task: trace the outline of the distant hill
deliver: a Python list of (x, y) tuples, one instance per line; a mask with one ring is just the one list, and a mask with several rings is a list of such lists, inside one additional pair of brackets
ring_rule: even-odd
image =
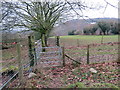
[(95, 18), (93, 19), (85, 19), (87, 20), (81, 19), (74, 19), (66, 22), (60, 25), (55, 27), (53, 30), (53, 34), (56, 35), (62, 36), (67, 35), (69, 34), (67, 33), (74, 30), (79, 31), (82, 33), (84, 28), (88, 25), (93, 24), (91, 23), (95, 23), (99, 21), (103, 21), (103, 20), (107, 22), (116, 21), (119, 19), (115, 18)]

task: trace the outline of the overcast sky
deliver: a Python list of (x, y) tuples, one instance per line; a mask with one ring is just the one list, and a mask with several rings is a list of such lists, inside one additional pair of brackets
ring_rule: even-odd
[[(116, 8), (115, 7), (118, 7), (118, 1), (120, 1), (120, 0), (105, 0), (111, 4), (114, 5), (115, 7), (112, 7), (113, 6), (107, 5), (107, 7), (106, 10), (105, 10), (105, 7), (99, 10), (89, 10), (89, 11), (85, 11), (84, 13), (89, 16), (90, 18), (103, 18), (103, 17), (118, 18), (118, 9)], [(85, 0), (86, 2), (93, 4), (93, 5), (96, 4), (96, 5), (102, 5), (102, 6), (106, 6), (106, 4), (104, 0)], [(105, 11), (105, 12), (104, 11)]]
[[(109, 5), (107, 5), (106, 11), (105, 8), (106, 4), (104, 0), (69, 0), (67, 0), (72, 2), (79, 1), (85, 2), (83, 1), (87, 2), (85, 3), (89, 5), (94, 5), (92, 6), (96, 5), (96, 7), (100, 5), (105, 7), (99, 10), (95, 10), (91, 9), (93, 10), (88, 10), (84, 11), (84, 15), (89, 16), (91, 18), (102, 18), (106, 17), (113, 18), (118, 18), (118, 9), (113, 7)], [(116, 7), (118, 7), (118, 3), (120, 0), (105, 0)], [(34, 1), (45, 1), (43, 0), (31, 0)], [(7, 0), (10, 1), (19, 1), (17, 0)], [(21, 0), (24, 1), (30, 1), (28, 0)], [(47, 0), (50, 1), (56, 1), (54, 0)], [(79, 18), (77, 16), (74, 18)], [(61, 0), (59, 1), (63, 1), (65, 0)], [(104, 11), (105, 9), (105, 13)]]

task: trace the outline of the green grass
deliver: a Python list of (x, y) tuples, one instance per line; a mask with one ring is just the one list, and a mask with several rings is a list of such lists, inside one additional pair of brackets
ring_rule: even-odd
[(4, 72), (8, 70), (14, 70), (14, 71), (18, 70), (18, 67), (11, 65), (6, 68), (2, 68), (0, 71), (0, 72)]
[(81, 82), (77, 82), (77, 83), (69, 85), (67, 88), (86, 88), (86, 86), (82, 83)]
[[(86, 88), (87, 90), (91, 90), (91, 89), (89, 89), (89, 88), (112, 88), (112, 90), (119, 90), (120, 88), (118, 86), (115, 85), (110, 83), (93, 83), (91, 84), (91, 87), (86, 87), (83, 83), (80, 82), (78, 82), (74, 84), (71, 84), (68, 86), (68, 88)], [(87, 88), (88, 88), (88, 89)], [(66, 90), (67, 90), (67, 89)]]
[[(2, 61), (0, 62), (0, 65), (3, 67), (3, 70), (2, 71), (6, 70), (6, 68), (10, 69), (10, 68), (13, 68), (13, 67), (11, 67), (11, 66), (15, 66), (15, 67), (18, 65), (18, 62), (17, 62), (17, 56), (18, 54), (17, 54), (17, 48), (16, 48), (16, 45), (11, 45), (12, 47), (8, 49), (0, 50), (2, 51)], [(25, 39), (23, 40), (21, 39), (22, 40), (21, 43), (20, 43), (21, 45), (25, 45), (23, 47), (21, 47), (21, 59), (22, 59), (22, 63), (26, 64), (26, 62), (28, 62), (28, 41)], [(8, 68), (10, 66), (10, 68)], [(10, 46), (10, 45), (9, 45)], [(3, 61), (3, 62), (2, 62)]]
[[(68, 36), (60, 36), (60, 43), (63, 45), (68, 46), (72, 45), (70, 46), (78, 46), (79, 43), (79, 46), (84, 45), (96, 43), (101, 43), (102, 35), (70, 35)], [(103, 43), (114, 42), (118, 42), (118, 35), (104, 35), (103, 38)], [(53, 36), (52, 38), (54, 38)]]
[[(102, 36), (103, 35), (73, 35), (69, 36), (60, 36), (60, 38), (69, 39), (78, 39), (87, 40), (91, 40), (96, 41), (97, 40), (101, 40)], [(118, 35), (104, 35), (103, 37), (104, 41), (109, 40), (107, 39), (117, 40), (118, 39)]]
[[(60, 46), (64, 46), (65, 48), (65, 54), (66, 54), (73, 58), (77, 60), (81, 57), (81, 59), (84, 59), (87, 55), (87, 48), (86, 46), (90, 44), (101, 44), (101, 40), (103, 36), (103, 43), (116, 42), (118, 42), (118, 35), (103, 35), (105, 36), (99, 35), (70, 35), (68, 36), (60, 36)], [(112, 56), (108, 59), (115, 60), (116, 60), (116, 57), (113, 57), (118, 54), (118, 44), (111, 45), (111, 44), (106, 45), (102, 44), (104, 45), (93, 46), (91, 45), (89, 49), (89, 54), (91, 59), (92, 57), (95, 61), (97, 59), (98, 61), (97, 55), (102, 58), (99, 60), (101, 61), (107, 57)], [(86, 47), (81, 47), (81, 46), (85, 46)], [(54, 39), (54, 37), (51, 38)], [(72, 48), (69, 48), (70, 47)]]
[(9, 52), (5, 51), (7, 52), (3, 52), (2, 56), (2, 60), (11, 59), (15, 56), (13, 53)]
[(113, 84), (109, 83), (93, 83), (91, 87), (92, 88), (111, 88), (115, 90), (119, 90), (120, 88), (117, 86)]
[[(102, 45), (100, 46), (95, 46), (97, 47), (91, 46), (90, 45), (89, 53), (90, 51), (90, 56), (93, 55), (102, 55), (107, 54), (105, 55), (109, 54), (107, 55), (114, 54), (118, 54), (118, 45), (110, 46), (112, 45)], [(83, 49), (84, 48), (78, 48), (74, 47), (76, 48), (65, 49), (65, 53), (66, 53), (71, 56), (73, 57), (77, 57), (78, 55), (81, 56), (86, 56), (87, 52), (87, 48)]]

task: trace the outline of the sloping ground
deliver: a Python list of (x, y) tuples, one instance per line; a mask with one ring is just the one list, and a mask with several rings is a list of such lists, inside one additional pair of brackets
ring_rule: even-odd
[(75, 19), (71, 20), (59, 25), (59, 26), (54, 27), (53, 32), (54, 33), (56, 34), (54, 35), (62, 35), (60, 36), (64, 35), (68, 35), (68, 32), (74, 30), (80, 31), (82, 35), (82, 33), (83, 29), (87, 26), (91, 24), (89, 23), (93, 23), (101, 21), (112, 22), (110, 21), (115, 22), (117, 22), (118, 19), (116, 18), (93, 18), (95, 19), (90, 20), (92, 19), (85, 19), (87, 20), (81, 19)]
[[(103, 87), (101, 83), (109, 83), (103, 86), (105, 87), (109, 87), (107, 88), (114, 87), (114, 85), (119, 86), (118, 83), (119, 78), (118, 78), (120, 75), (118, 72), (119, 72), (119, 69), (120, 63), (114, 62), (111, 62), (107, 63), (92, 64), (86, 65), (79, 65), (75, 63), (70, 64), (70, 63), (68, 64), (64, 67), (56, 67), (44, 69), (38, 69), (38, 71), (36, 71), (37, 76), (33, 78), (28, 79), (26, 75), (25, 80), (26, 78), (24, 86), (21, 87), (27, 88), (65, 88), (71, 85), (71, 84), (75, 84), (75, 83), (79, 82), (85, 85), (85, 87), (95, 87), (95, 84), (98, 88), (102, 88)], [(18, 86), (17, 80), (14, 80), (10, 85), (10, 87), (18, 87)], [(88, 69), (93, 68), (98, 71), (96, 72), (98, 73), (93, 73)], [(22, 86), (19, 86), (20, 87)]]

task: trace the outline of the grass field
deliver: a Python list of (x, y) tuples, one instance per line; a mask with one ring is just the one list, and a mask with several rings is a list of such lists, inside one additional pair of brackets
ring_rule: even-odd
[[(86, 45), (87, 46), (89, 44), (100, 44), (101, 42), (102, 36), (94, 36), (88, 35), (90, 36), (82, 35), (75, 35), (73, 36), (60, 36), (60, 46), (64, 46), (65, 48), (65, 53), (77, 61), (77, 59), (79, 63), (79, 60), (82, 64), (73, 63), (73, 62), (66, 58), (65, 59), (66, 64), (65, 67), (55, 67), (48, 69), (42, 69), (39, 67), (36, 72), (37, 76), (33, 78), (28, 78), (28, 76), (24, 75), (25, 81), (24, 79), (25, 85), (24, 83), (23, 87), (32, 88), (62, 88), (71, 87), (71, 85), (74, 89), (74, 84), (78, 83), (83, 89), (82, 85), (83, 86), (92, 88), (95, 87), (99, 87), (97, 88), (104, 87), (108, 87), (110, 88), (119, 86), (118, 83), (118, 77), (119, 75), (117, 69), (118, 71), (118, 63), (114, 62), (111, 62), (109, 61), (116, 60), (118, 51), (118, 44), (116, 44), (112, 45), (112, 44), (96, 46), (91, 46), (90, 49), (90, 64), (84, 64), (85, 61), (86, 63), (87, 57), (87, 53), (86, 55), (87, 49)], [(103, 43), (116, 42), (118, 42), (118, 36), (116, 35), (110, 35), (108, 36), (103, 36)], [(5, 54), (3, 58), (5, 61), (8, 57), (9, 59), (14, 56), (15, 52), (16, 51), (12, 49), (12, 50), (9, 50), (10, 53), (13, 50), (13, 51), (12, 55), (9, 55), (8, 52), (7, 53), (8, 50), (4, 51), (4, 55)], [(24, 47), (23, 47), (21, 51), (22, 58), (26, 54), (27, 56), (28, 49)], [(10, 84), (10, 87), (20, 87), (16, 85), (18, 85), (19, 81), (17, 78), (15, 81)], [(96, 72), (98, 73), (93, 73), (88, 69), (93, 68), (98, 71)], [(52, 41), (50, 44), (54, 44), (55, 42), (54, 36)], [(105, 60), (110, 62), (108, 62), (104, 63)], [(25, 61), (27, 57), (22, 60)], [(102, 63), (97, 63), (100, 62)], [(75, 87), (76, 89), (76, 84)]]
[[(4, 68), (8, 68), (12, 66), (16, 66), (15, 67), (19, 64), (18, 63), (17, 59), (18, 61), (17, 56), (18, 56), (17, 49), (17, 45), (15, 44), (16, 45), (11, 45), (11, 47), (10, 48), (1, 50), (2, 54), (2, 60), (0, 61), (0, 65), (2, 65), (3, 70)], [(29, 60), (28, 55), (28, 42), (25, 38), (24, 40), (21, 40), (20, 44), (22, 45), (21, 50), (21, 58), (23, 63), (26, 62), (27, 62), (28, 58)], [(12, 41), (7, 42), (9, 43)], [(9, 44), (8, 47), (10, 46)], [(1, 69), (0, 72), (2, 71)]]
[(98, 35), (72, 35), (70, 36), (60, 36), (60, 44), (63, 46), (81, 46), (95, 43), (100, 44), (101, 42), (102, 36), (103, 38), (103, 43), (114, 42), (118, 42), (118, 35), (104, 35), (106, 36)]
[[(75, 46), (81, 46), (90, 44), (97, 43), (97, 44), (101, 43), (102, 36), (96, 35), (70, 35), (68, 36), (60, 36), (60, 46), (68, 47), (71, 46), (77, 47)], [(4, 50), (2, 52), (2, 60), (9, 60), (15, 57), (17, 53), (16, 48), (12, 48)], [(114, 42), (118, 42), (118, 35), (105, 35), (107, 36), (103, 36), (103, 43)], [(79, 49), (71, 51), (77, 53), (77, 52), (81, 53), (82, 56), (82, 53), (84, 57), (85, 56), (84, 54), (86, 53), (86, 49), (82, 49), (80, 51)], [(100, 54), (103, 53), (101, 54), (107, 53), (105, 52), (100, 52), (96, 51), (99, 52), (96, 54)], [(108, 54), (112, 54), (115, 52), (107, 52)], [(110, 46), (111, 47), (104, 48), (109, 50), (109, 48), (114, 48)], [(25, 50), (24, 48), (22, 51), (22, 54), (26, 52), (24, 52)], [(24, 44), (28, 42), (23, 42), (22, 44), (24, 45)], [(100, 49), (102, 48), (102, 46), (97, 49), (101, 48)], [(70, 51), (68, 50), (66, 49), (66, 51)], [(55, 42), (54, 40), (53, 44)], [(115, 46), (116, 48), (118, 47), (116, 46)], [(53, 36), (52, 38), (54, 38)]]
[[(104, 36), (100, 35), (71, 35), (67, 36), (60, 36), (60, 46), (64, 46), (65, 48), (65, 54), (69, 55), (71, 57), (76, 60), (80, 60), (81, 59), (82, 61), (86, 61), (87, 53), (87, 46), (90, 45), (89, 53), (90, 59), (90, 61), (94, 63), (95, 62), (109, 61), (110, 59), (110, 61), (113, 60), (111, 61), (117, 60), (118, 54), (118, 44), (116, 44), (112, 45), (113, 42), (119, 42), (118, 39), (118, 35), (102, 35)], [(89, 44), (101, 44), (101, 45), (96, 46), (92, 46)], [(102, 41), (103, 44), (102, 45), (101, 42)], [(54, 37), (51, 38), (54, 39)]]

